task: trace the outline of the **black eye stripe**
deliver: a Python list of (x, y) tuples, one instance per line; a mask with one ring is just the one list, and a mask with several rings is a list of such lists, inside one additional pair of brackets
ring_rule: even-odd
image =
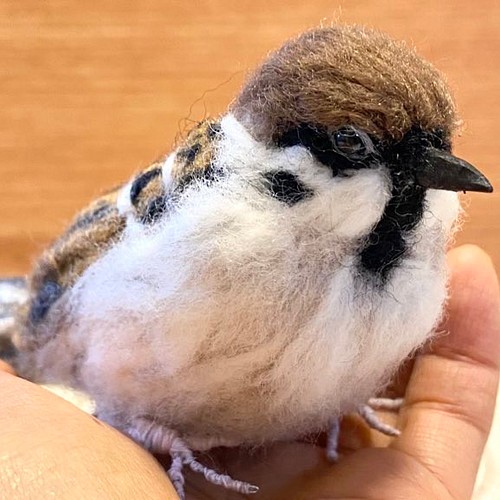
[(313, 191), (302, 183), (297, 176), (290, 172), (281, 170), (272, 172), (268, 172), (263, 175), (267, 191), (271, 196), (284, 203), (291, 206), (313, 195)]
[[(402, 164), (406, 162), (409, 154), (413, 158), (421, 153), (428, 147), (432, 147), (450, 152), (452, 147), (448, 136), (444, 130), (438, 129), (428, 131), (416, 126), (410, 129), (399, 142), (385, 141), (369, 136), (363, 131), (349, 125), (336, 130), (332, 133), (322, 126), (309, 124), (301, 124), (289, 127), (281, 136), (275, 138), (274, 142), (279, 147), (289, 147), (297, 145), (301, 145), (307, 148), (319, 162), (331, 168), (334, 175), (342, 175), (344, 170), (353, 170), (372, 167), (384, 162), (389, 168), (396, 164)], [(334, 143), (336, 134), (345, 129), (354, 131), (367, 141), (366, 155), (346, 154)]]
[(332, 149), (332, 144), (331, 139), (325, 127), (306, 124), (301, 124), (299, 125), (288, 128), (281, 136), (275, 139), (275, 142), (278, 147), (291, 147), (297, 145), (302, 145), (308, 148), (311, 148), (326, 152)]
[[(350, 157), (343, 153), (334, 145), (332, 133), (324, 127), (318, 125), (302, 124), (298, 126), (291, 127), (281, 136), (274, 141), (278, 147), (289, 147), (297, 145), (301, 145), (307, 148), (316, 159), (322, 164), (331, 168), (333, 175), (339, 175), (343, 170), (366, 168), (371, 167), (376, 156), (374, 147), (367, 148), (367, 155), (360, 157)], [(363, 133), (369, 141), (369, 136)]]

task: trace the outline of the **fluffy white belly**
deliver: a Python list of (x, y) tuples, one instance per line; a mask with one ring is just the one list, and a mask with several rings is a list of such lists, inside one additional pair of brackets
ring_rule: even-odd
[(236, 226), (228, 221), (220, 232), (208, 227), (209, 239), (185, 219), (148, 233), (141, 227), (130, 224), (123, 240), (88, 270), (73, 291), (74, 312), (81, 320), (72, 324), (69, 339), (84, 354), (78, 373), (78, 383), (95, 398), (101, 415), (118, 427), (134, 416), (145, 416), (180, 431), (187, 438), (223, 436), (232, 444), (290, 437), (325, 426), (334, 417), (354, 409), (381, 388), (398, 364), (427, 338), (438, 319), (445, 296), (443, 237), (438, 241), (416, 242), (410, 256), (396, 270), (383, 291), (360, 277), (354, 257), (339, 262), (335, 241), (315, 242), (316, 255), (306, 244), (298, 247), (293, 234), (284, 232), (276, 239), (276, 218), (246, 213), (247, 223), (241, 213)]

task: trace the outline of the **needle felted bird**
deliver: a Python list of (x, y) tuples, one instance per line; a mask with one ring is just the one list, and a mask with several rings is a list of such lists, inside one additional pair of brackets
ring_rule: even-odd
[(491, 185), (479, 171), (450, 152), (457, 118), (452, 99), (440, 74), (405, 45), (375, 31), (357, 27), (337, 26), (310, 30), (271, 54), (250, 78), (225, 115), (201, 122), (170, 155), (144, 170), (126, 184), (98, 199), (80, 214), (68, 230), (41, 257), (30, 280), (30, 296), (17, 340), (19, 373), (35, 381), (62, 383), (85, 391), (95, 400), (98, 416), (154, 452), (167, 452), (172, 458), (170, 477), (182, 495), (184, 465), (204, 474), (209, 480), (249, 494), (257, 488), (210, 470), (197, 461), (193, 452), (219, 446), (253, 446), (276, 440), (294, 439), (308, 432), (332, 428), (330, 455), (334, 457), (338, 418), (361, 407), (385, 385), (398, 365), (428, 338), (439, 319), (446, 296), (445, 252), (459, 209), (457, 191), (492, 191)]

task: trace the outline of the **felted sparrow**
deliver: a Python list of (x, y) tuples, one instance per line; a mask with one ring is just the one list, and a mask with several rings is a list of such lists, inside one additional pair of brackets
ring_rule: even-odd
[(195, 459), (193, 452), (219, 446), (256, 445), (333, 427), (330, 454), (334, 458), (338, 418), (361, 407), (384, 386), (400, 363), (427, 340), (440, 317), (446, 294), (445, 251), (460, 207), (456, 191), (492, 191), (491, 185), (479, 171), (450, 152), (457, 118), (451, 96), (440, 74), (405, 45), (380, 33), (357, 27), (338, 26), (309, 30), (270, 55), (256, 71), (224, 116), (199, 123), (172, 153), (91, 204), (40, 258), (31, 279), (30, 298), (17, 340), (17, 368), (23, 376), (39, 382), (59, 383), (85, 391), (96, 401), (97, 415), (151, 450), (172, 455), (171, 478), (182, 496), (184, 464), (205, 475), (209, 480), (249, 494), (257, 488), (209, 470)]

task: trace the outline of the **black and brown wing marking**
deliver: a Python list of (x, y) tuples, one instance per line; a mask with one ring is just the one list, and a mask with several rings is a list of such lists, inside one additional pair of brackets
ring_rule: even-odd
[(72, 286), (88, 267), (107, 249), (119, 238), (125, 226), (125, 218), (118, 213), (116, 202), (119, 188), (98, 199), (78, 215), (64, 234), (48, 249), (44, 252), (38, 261), (30, 280), (30, 300), (26, 319), (32, 325), (36, 325), (44, 319), (51, 306), (63, 293), (67, 289)]
[(165, 213), (166, 207), (165, 187), (162, 176), (162, 163), (155, 163), (135, 177), (130, 186), (130, 191), (129, 196), (132, 209), (135, 214), (136, 218), (145, 224), (150, 224), (156, 222)]
[(169, 174), (171, 185), (166, 186), (166, 181), (163, 177), (164, 163), (156, 163), (136, 176), (130, 186), (130, 203), (137, 219), (144, 224), (152, 224), (158, 221), (175, 204), (179, 194), (189, 185), (197, 181), (212, 181), (219, 175), (214, 166), (214, 159), (216, 148), (216, 144), (220, 136), (220, 126), (218, 122), (211, 120), (205, 120), (193, 128), (175, 154)]
[(66, 231), (40, 257), (30, 279), (30, 298), (21, 321), (26, 326), (24, 330), (36, 336), (37, 326), (43, 323), (52, 307), (67, 289), (71, 288), (88, 267), (94, 262), (121, 237), (127, 221), (127, 215), (118, 208), (118, 198), (124, 195), (129, 198), (131, 211), (137, 220), (145, 224), (152, 224), (159, 220), (169, 206), (175, 204), (172, 199), (190, 183), (196, 180), (216, 178), (213, 163), (216, 142), (220, 136), (220, 125), (216, 121), (208, 120), (198, 124), (189, 134), (185, 141), (177, 151), (169, 175), (173, 186), (165, 187), (163, 176), (164, 162), (156, 162), (137, 175), (129, 184), (117, 188), (107, 193), (96, 200), (80, 213)]
[(176, 183), (178, 190), (182, 190), (193, 182), (211, 182), (222, 176), (221, 169), (216, 167), (215, 160), (216, 149), (222, 133), (219, 121), (207, 120), (198, 124), (189, 134), (184, 144), (177, 151), (174, 165), (172, 171), (172, 176)]

